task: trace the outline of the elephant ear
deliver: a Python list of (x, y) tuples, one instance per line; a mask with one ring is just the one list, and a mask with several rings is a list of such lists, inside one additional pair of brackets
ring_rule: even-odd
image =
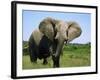
[(48, 39), (53, 40), (53, 39), (55, 35), (55, 27), (56, 21), (51, 18), (48, 18), (44, 19), (41, 23), (40, 21), (39, 28), (40, 32), (42, 32)]
[(81, 35), (82, 31), (79, 24), (75, 22), (71, 21), (66, 23), (68, 23), (68, 26), (67, 33), (66, 33), (68, 37), (68, 42), (69, 42), (78, 37)]

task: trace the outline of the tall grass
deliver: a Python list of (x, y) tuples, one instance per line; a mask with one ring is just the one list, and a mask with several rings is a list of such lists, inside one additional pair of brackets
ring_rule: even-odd
[[(65, 44), (63, 48), (63, 53), (60, 57), (60, 67), (75, 67), (86, 66), (90, 66), (91, 64), (91, 59), (90, 61), (91, 57), (91, 49), (90, 44), (69, 44), (66, 46)], [(43, 60), (39, 60), (38, 58), (37, 63), (32, 63), (31, 64), (29, 55), (23, 55), (22, 62), (23, 69), (35, 69), (48, 68), (52, 68), (53, 62), (51, 57), (48, 58), (48, 64), (46, 65), (41, 64), (43, 63)], [(26, 53), (28, 54), (28, 52), (23, 52)]]

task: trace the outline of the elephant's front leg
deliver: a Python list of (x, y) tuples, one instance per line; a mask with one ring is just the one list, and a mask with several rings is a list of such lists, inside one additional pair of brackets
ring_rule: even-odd
[(54, 68), (59, 67), (61, 66), (59, 64), (60, 56), (61, 55), (55, 56), (57, 48), (57, 43), (58, 45), (57, 41), (55, 41), (52, 47), (51, 52), (53, 62), (53, 66)]
[(52, 56), (53, 62), (53, 66), (54, 68), (59, 67), (60, 67), (59, 60), (60, 62), (60, 56), (58, 57)]
[(46, 58), (44, 58), (43, 61), (43, 65), (46, 65), (48, 63)]
[(54, 50), (52, 55), (53, 63), (53, 67), (60, 67), (60, 57), (63, 45), (63, 41), (58, 43), (56, 43), (58, 44), (52, 47), (54, 47), (53, 50)]

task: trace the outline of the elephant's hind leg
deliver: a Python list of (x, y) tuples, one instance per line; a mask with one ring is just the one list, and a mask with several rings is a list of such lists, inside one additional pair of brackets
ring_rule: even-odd
[(34, 41), (35, 40), (29, 42), (29, 52), (30, 54), (29, 53), (30, 57), (31, 62), (32, 62), (36, 63), (37, 61), (37, 50), (36, 46), (34, 42)]
[(35, 55), (36, 51), (33, 51), (35, 50), (30, 48), (29, 50), (30, 54), (30, 58), (31, 62), (32, 62), (36, 63), (37, 61), (37, 56)]
[(43, 65), (46, 65), (48, 63), (46, 58), (44, 58), (43, 61)]

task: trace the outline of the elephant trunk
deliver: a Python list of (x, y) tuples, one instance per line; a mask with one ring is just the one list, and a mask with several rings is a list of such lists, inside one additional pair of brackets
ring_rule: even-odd
[(60, 65), (59, 66), (60, 56), (62, 49), (64, 41), (60, 42), (58, 42), (58, 43), (55, 54), (52, 56), (53, 60), (53, 67), (59, 67)]
[(64, 42), (63, 40), (62, 42), (58, 42), (57, 49), (56, 50), (55, 57), (59, 57), (62, 50), (62, 49)]

